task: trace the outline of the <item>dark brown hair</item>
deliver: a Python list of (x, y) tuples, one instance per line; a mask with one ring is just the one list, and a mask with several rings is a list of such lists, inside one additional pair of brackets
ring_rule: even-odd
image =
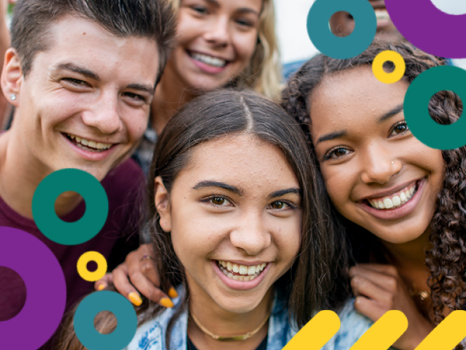
[[(433, 248), (426, 252), (426, 263), (431, 272), (428, 281), (431, 291), (434, 314), (432, 320), (436, 325), (445, 317), (441, 314), (445, 306), (453, 310), (464, 309), (466, 300), (466, 244), (465, 240), (466, 214), (466, 146), (456, 149), (442, 152), (446, 169), (443, 188), (438, 195), (436, 210), (431, 223), (432, 231), (429, 238)], [(387, 50), (398, 52), (403, 58), (406, 64), (406, 70), (403, 80), (410, 83), (420, 74), (430, 68), (445, 64), (445, 60), (425, 53), (406, 43), (391, 44), (383, 41), (375, 41), (365, 52), (351, 59), (339, 60), (319, 55), (307, 62), (290, 80), (287, 87), (284, 91), (282, 105), (300, 124), (308, 137), (311, 153), (316, 154), (311, 140), (310, 95), (325, 77), (347, 70), (362, 66), (371, 66), (374, 59), (380, 52)], [(463, 104), (457, 95), (448, 91), (441, 91), (432, 98), (428, 107), (429, 113), (434, 120), (440, 124), (450, 124), (459, 119), (463, 109)], [(351, 225), (346, 224), (346, 228), (350, 237), (358, 234), (351, 229)], [(373, 234), (368, 234), (364, 239), (374, 239)], [(363, 232), (362, 228), (358, 227), (358, 231)], [(354, 248), (359, 251), (359, 246)]]
[(165, 0), (19, 0), (15, 6), (14, 15), (11, 27), (12, 46), (18, 53), (22, 62), (23, 75), (26, 77), (32, 66), (36, 52), (45, 51), (52, 46), (49, 30), (52, 23), (57, 21), (66, 15), (81, 17), (97, 23), (112, 34), (121, 37), (129, 37), (133, 36), (152, 39), (156, 42), (159, 54), (159, 65), (158, 78), (159, 80), (170, 53), (172, 41), (175, 34), (175, 18), (170, 4)]
[[(276, 146), (282, 151), (294, 172), (302, 192), (301, 206), (303, 214), (302, 232), (300, 250), (292, 267), (276, 284), (277, 288), (281, 288), (288, 297), (289, 310), (294, 322), (301, 327), (311, 319), (313, 311), (335, 305), (344, 300), (349, 294), (335, 284), (345, 279), (346, 251), (340, 232), (328, 218), (329, 203), (315, 181), (315, 170), (311, 162), (305, 137), (298, 125), (280, 106), (258, 94), (250, 91), (221, 90), (208, 93), (194, 100), (183, 108), (169, 122), (163, 131), (156, 145), (150, 173), (149, 188), (150, 227), (154, 243), (154, 249), (160, 276), (161, 289), (167, 292), (170, 285), (176, 286), (182, 283), (186, 284), (184, 270), (174, 251), (170, 234), (162, 230), (154, 201), (154, 178), (160, 176), (169, 194), (179, 172), (188, 165), (193, 149), (199, 144), (228, 136), (247, 133), (265, 142)], [(154, 317), (162, 308), (156, 306), (153, 312), (149, 313), (148, 318)], [(183, 306), (190, 294), (186, 293)], [(171, 322), (166, 336), (170, 333)], [(341, 294), (334, 294), (337, 289)]]

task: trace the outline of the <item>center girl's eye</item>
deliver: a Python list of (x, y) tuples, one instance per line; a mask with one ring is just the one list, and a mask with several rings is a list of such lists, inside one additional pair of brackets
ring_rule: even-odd
[(409, 130), (409, 129), (405, 121), (404, 121), (400, 123), (395, 125), (392, 129), (390, 133), (390, 136), (394, 136), (400, 134), (401, 134)]
[(272, 209), (283, 209), (289, 206), (289, 204), (285, 202), (281, 201), (276, 201), (270, 204), (270, 205)]
[(325, 155), (324, 160), (332, 159), (337, 159), (346, 155), (350, 153), (350, 151), (346, 148), (342, 147), (338, 147), (333, 149), (332, 149)]
[(225, 198), (221, 197), (212, 197), (210, 200), (212, 204), (220, 206), (225, 205), (227, 201)]

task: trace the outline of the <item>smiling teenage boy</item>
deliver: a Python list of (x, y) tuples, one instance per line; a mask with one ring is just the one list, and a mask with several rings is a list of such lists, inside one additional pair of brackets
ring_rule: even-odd
[[(19, 228), (39, 238), (53, 251), (63, 268), (67, 284), (67, 308), (92, 289), (92, 284), (79, 277), (76, 270), (76, 263), (80, 255), (89, 250), (98, 251), (109, 258), (117, 240), (136, 229), (137, 216), (133, 215), (139, 189), (144, 182), (142, 173), (134, 162), (127, 159), (136, 147), (146, 128), (154, 90), (165, 65), (174, 33), (174, 20), (171, 7), (162, 0), (19, 0), (16, 6), (12, 27), (12, 46), (5, 55), (1, 86), (6, 97), (16, 108), (12, 128), (0, 136), (0, 225)], [(32, 218), (31, 204), (35, 188), (48, 175), (63, 168), (76, 168), (89, 172), (101, 182), (109, 198), (109, 213), (106, 224), (99, 234), (89, 242), (75, 246), (64, 246), (51, 242), (40, 233)], [(20, 312), (26, 298), (24, 284), (14, 271), (0, 267), (0, 321), (8, 320)], [(67, 192), (58, 197), (55, 207), (57, 214), (68, 222), (80, 219), (85, 210), (85, 204), (77, 193)], [(34, 257), (24, 256), (34, 265)]]

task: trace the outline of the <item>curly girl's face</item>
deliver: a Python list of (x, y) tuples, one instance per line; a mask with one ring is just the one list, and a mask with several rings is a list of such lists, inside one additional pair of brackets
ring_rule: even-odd
[[(159, 205), (160, 223), (165, 232), (170, 232), (175, 251), (185, 270), (193, 301), (201, 299), (203, 305), (210, 305), (230, 312), (241, 313), (252, 311), (262, 302), (274, 282), (290, 268), (299, 250), (302, 218), (300, 187), (295, 175), (282, 152), (278, 148), (249, 135), (229, 136), (196, 146), (191, 154), (188, 164), (177, 176), (169, 197), (169, 207), (165, 210)], [(156, 204), (161, 202), (156, 193)]]
[(427, 147), (413, 136), (404, 120), (403, 103), (408, 84), (402, 81), (392, 84), (385, 84), (376, 80), (369, 66), (351, 69), (325, 79), (310, 97), (311, 109), (312, 137), (328, 193), (337, 210), (348, 219), (368, 230), (384, 241), (397, 244), (409, 242), (419, 237), (428, 229), (436, 207), (436, 198), (443, 185), (444, 175), (444, 164), (441, 151)]

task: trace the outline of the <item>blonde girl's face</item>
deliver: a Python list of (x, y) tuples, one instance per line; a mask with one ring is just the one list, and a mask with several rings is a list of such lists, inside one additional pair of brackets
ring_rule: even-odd
[(250, 63), (252, 57), (255, 51), (258, 39), (259, 18), (262, 8), (262, 0), (181, 0), (178, 12), (178, 23), (177, 30), (178, 34), (176, 46), (170, 58), (167, 66), (168, 74), (174, 76), (187, 87), (205, 91), (210, 91), (225, 85), (231, 80), (240, 75)]
[(246, 313), (256, 308), (277, 279), (291, 267), (300, 247), (302, 214), (300, 188), (297, 180), (284, 155), (278, 148), (249, 135), (242, 134), (238, 136), (229, 136), (196, 146), (191, 155), (188, 164), (179, 174), (174, 182), (169, 198), (169, 208), (162, 210), (158, 209), (161, 216), (160, 223), (165, 232), (170, 232), (175, 251), (185, 269), (191, 296), (203, 300), (203, 305), (216, 305), (224, 310), (237, 313)]
[(408, 84), (402, 81), (392, 84), (381, 83), (374, 76), (370, 66), (351, 69), (326, 78), (310, 96), (312, 135), (314, 145), (328, 193), (337, 210), (348, 219), (373, 233), (383, 241), (396, 244), (409, 242), (418, 238), (428, 229), (436, 207), (436, 197), (443, 185), (444, 175), (444, 164), (441, 151), (428, 147), (416, 139), (409, 129), (405, 121), (403, 111), (403, 103)]

